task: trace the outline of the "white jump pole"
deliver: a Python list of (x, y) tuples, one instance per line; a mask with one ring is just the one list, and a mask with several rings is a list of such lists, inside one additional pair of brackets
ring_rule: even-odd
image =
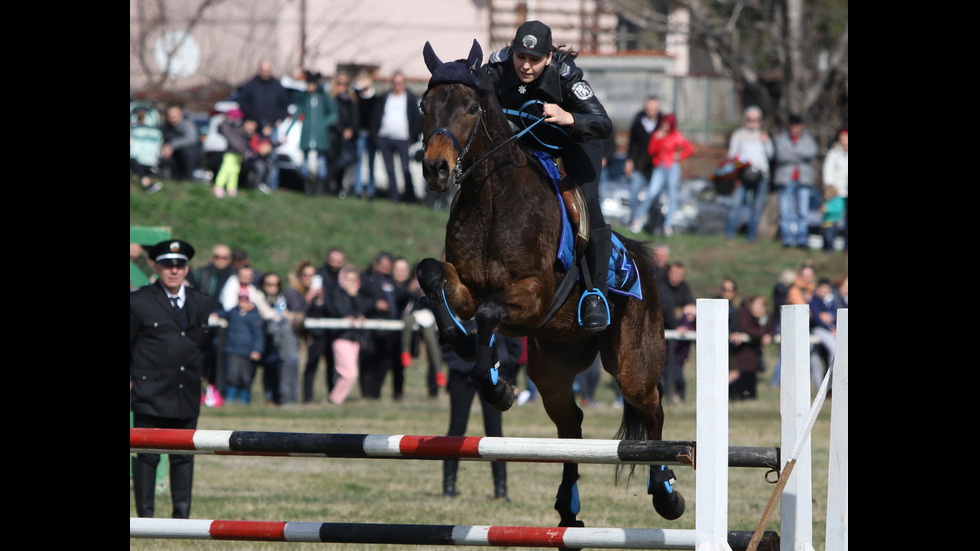
[(847, 551), (848, 547), (848, 309), (838, 309), (837, 320), (837, 339), (832, 381), (831, 427), (828, 478), (828, 493), (826, 527), (826, 551)]
[[(809, 305), (784, 305), (780, 307), (781, 323), (780, 376), (781, 450), (793, 450), (806, 428), (811, 392), (809, 324)], [(780, 500), (781, 522), (780, 534), (782, 546), (788, 551), (813, 551), (812, 540), (812, 499), (811, 439), (807, 437), (800, 448), (793, 471), (782, 492)], [(784, 455), (781, 459), (781, 473), (785, 468), (790, 458)]]
[(697, 475), (696, 488), (696, 512), (695, 551), (732, 551), (727, 541), (728, 521), (728, 409), (729, 335), (728, 320), (729, 302), (724, 299), (697, 299), (697, 337), (696, 341), (697, 373), (696, 457), (695, 466)]

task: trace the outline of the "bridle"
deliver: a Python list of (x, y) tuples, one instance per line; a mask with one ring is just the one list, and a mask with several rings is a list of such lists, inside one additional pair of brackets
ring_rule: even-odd
[[(465, 148), (461, 148), (459, 142), (452, 132), (447, 127), (436, 127), (424, 142), (422, 150), (424, 155), (428, 143), (431, 138), (438, 134), (446, 135), (452, 142), (458, 154), (455, 166), (453, 170), (453, 181), (460, 183), (471, 173), (476, 166), (512, 141), (520, 138), (538, 124), (544, 121), (543, 116), (534, 122), (496, 146), (490, 151), (472, 163), (468, 169), (462, 170), (462, 161), (469, 151), (477, 134), (478, 127), (482, 126), (488, 139), (492, 140), (485, 122), (483, 104), (478, 107), (477, 117)], [(531, 118), (532, 116), (523, 112), (523, 108), (534, 101), (525, 103), (519, 115), (523, 118)]]

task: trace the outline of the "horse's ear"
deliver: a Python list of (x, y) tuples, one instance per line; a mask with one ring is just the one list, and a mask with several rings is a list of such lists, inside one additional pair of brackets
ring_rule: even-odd
[(423, 51), (423, 57), (426, 65), (431, 74), (433, 72), (444, 63), (440, 60), (436, 55), (430, 43), (426, 41)]
[(467, 61), (467, 67), (474, 72), (479, 69), (482, 62), (483, 53), (481, 47), (476, 39), (474, 39)]

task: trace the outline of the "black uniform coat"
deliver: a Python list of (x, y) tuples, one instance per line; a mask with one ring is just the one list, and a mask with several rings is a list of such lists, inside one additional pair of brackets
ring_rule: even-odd
[(130, 294), (130, 346), (131, 408), (134, 413), (168, 418), (189, 419), (198, 417), (200, 411), (202, 370), (205, 350), (212, 345), (208, 321), (211, 299), (206, 294), (185, 285), (185, 302), (183, 308), (187, 315), (187, 326), (182, 331), (177, 314), (171, 305), (166, 292), (158, 282), (139, 288)]
[[(493, 53), (482, 69), (489, 80), (489, 87), (497, 92), (499, 103), (506, 109), (519, 110), (529, 99), (557, 104), (575, 117), (575, 124), (570, 130), (571, 141), (579, 143), (594, 140), (604, 140), (612, 134), (613, 126), (611, 120), (584, 77), (583, 72), (574, 62), (572, 57), (562, 52), (554, 52), (551, 63), (533, 83), (525, 84), (520, 81), (514, 68), (509, 47)], [(533, 132), (552, 145), (561, 145), (561, 137), (550, 137), (546, 126), (540, 125)], [(513, 116), (507, 116), (522, 129), (525, 125)], [(530, 114), (540, 116), (539, 108)]]

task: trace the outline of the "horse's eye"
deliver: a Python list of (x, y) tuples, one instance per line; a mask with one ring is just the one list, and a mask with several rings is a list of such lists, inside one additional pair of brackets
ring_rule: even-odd
[(478, 112), (479, 108), (479, 104), (474, 104), (469, 106), (468, 110), (468, 114), (470, 115), (474, 115)]

